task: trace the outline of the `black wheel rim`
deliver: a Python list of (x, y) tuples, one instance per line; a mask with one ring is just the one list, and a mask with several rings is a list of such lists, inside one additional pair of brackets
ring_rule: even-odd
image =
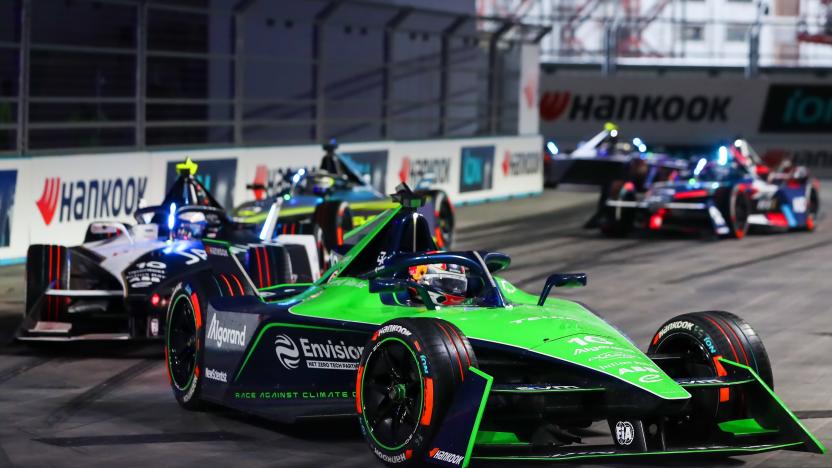
[(168, 333), (168, 355), (169, 367), (173, 383), (180, 390), (184, 390), (189, 387), (193, 378), (197, 355), (197, 336), (194, 310), (189, 300), (184, 296), (180, 296), (175, 303), (171, 317)]
[(407, 444), (417, 429), (422, 407), (422, 395), (423, 391), (421, 375), (415, 355), (403, 341), (397, 338), (389, 338), (382, 341), (371, 353), (367, 360), (363, 376), (361, 394), (364, 420), (370, 435), (381, 447), (390, 450), (396, 450)]
[(695, 338), (687, 334), (679, 333), (675, 333), (667, 336), (652, 353), (681, 356), (685, 364), (684, 369), (680, 369), (676, 372), (667, 372), (671, 377), (678, 378), (711, 378), (716, 377), (716, 369), (708, 353), (702, 344)]

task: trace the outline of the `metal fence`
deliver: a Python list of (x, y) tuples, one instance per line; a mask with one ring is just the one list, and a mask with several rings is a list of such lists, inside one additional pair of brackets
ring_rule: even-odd
[(22, 155), (176, 147), (310, 143), (332, 138), (345, 140), (410, 139), (517, 133), (518, 43), (539, 41), (549, 28), (509, 20), (359, 0), (232, 1), (184, 0), (9, 0), (0, 2), (0, 21), (13, 27), (0, 28), (0, 155)]
[(615, 65), (741, 67), (753, 70), (759, 67), (832, 67), (832, 5), (820, 0), (799, 0), (776, 2), (753, 0), (536, 0), (501, 0), (506, 2), (506, 9), (518, 12), (517, 17), (529, 22), (544, 22), (552, 25), (552, 31), (541, 43), (541, 62), (553, 64), (592, 64), (613, 70)]

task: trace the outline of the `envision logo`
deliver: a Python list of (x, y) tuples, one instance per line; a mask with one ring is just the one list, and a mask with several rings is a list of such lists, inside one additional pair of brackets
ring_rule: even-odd
[(97, 179), (62, 182), (61, 177), (54, 177), (44, 179), (42, 195), (35, 203), (46, 225), (51, 225), (58, 210), (60, 214), (59, 222), (76, 221), (101, 217), (119, 217), (122, 213), (129, 216), (137, 208), (139, 200), (143, 198), (147, 183), (147, 177), (104, 179)]
[(300, 363), (299, 350), (294, 341), (288, 335), (278, 335), (275, 340), (275, 351), (279, 361), (283, 367), (289, 370), (296, 369)]
[(676, 95), (647, 95), (625, 94), (621, 95), (603, 94), (573, 94), (567, 91), (549, 91), (542, 94), (540, 101), (540, 116), (545, 121), (554, 121), (566, 115), (569, 121), (581, 120), (610, 121), (655, 121), (674, 122), (678, 121), (699, 122), (724, 122), (728, 120), (728, 109), (732, 101), (732, 96), (712, 96), (696, 95), (692, 96)]
[(218, 320), (216, 314), (212, 315), (208, 332), (207, 337), (208, 340), (214, 340), (218, 348), (222, 348), (223, 344), (233, 345), (241, 347), (245, 347), (246, 343), (246, 333), (247, 325), (243, 326), (242, 330), (237, 330), (230, 328), (223, 327)]

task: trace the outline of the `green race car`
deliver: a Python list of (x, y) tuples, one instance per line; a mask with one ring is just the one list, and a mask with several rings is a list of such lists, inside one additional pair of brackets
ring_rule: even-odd
[[(205, 243), (213, 273), (202, 272), (182, 283), (173, 294), (167, 316), (166, 356), (173, 392), (180, 405), (190, 410), (208, 402), (285, 422), (328, 416), (356, 416), (372, 453), (384, 464), (466, 466), (474, 460), (571, 460), (708, 455), (731, 456), (782, 449), (822, 453), (826, 450), (774, 393), (771, 366), (761, 340), (743, 320), (727, 312), (698, 312), (679, 315), (659, 327), (645, 354), (623, 334), (579, 303), (547, 296), (552, 288), (585, 285), (585, 274), (551, 274), (540, 296), (525, 293), (495, 274), (509, 266), (510, 260), (505, 254), (480, 251), (438, 252), (426, 221), (416, 211), (423, 201), (403, 186), (394, 198), (401, 204), (344, 236), (350, 250), (314, 284), (290, 284), (256, 290), (240, 265), (245, 263), (220, 242)], [(224, 273), (246, 278), (240, 288), (222, 290), (214, 277)], [(585, 441), (590, 426), (604, 429), (601, 442)]]

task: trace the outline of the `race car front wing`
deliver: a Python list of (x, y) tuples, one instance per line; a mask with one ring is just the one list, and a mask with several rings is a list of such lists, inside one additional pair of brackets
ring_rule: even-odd
[(604, 388), (580, 388), (572, 386), (543, 386), (527, 387), (495, 385), (491, 376), (475, 368), (471, 368), (426, 456), (426, 462), (443, 466), (467, 466), (472, 460), (549, 461), (601, 460), (615, 458), (645, 458), (683, 456), (736, 456), (776, 450), (786, 450), (825, 453), (825, 448), (750, 367), (722, 358), (728, 376), (704, 380), (680, 379), (676, 382), (692, 393), (698, 389), (730, 388), (742, 392), (747, 402), (744, 418), (715, 422), (716, 426), (725, 437), (685, 446), (665, 445), (664, 438), (647, 432), (641, 421), (632, 419), (610, 420), (612, 443), (603, 445), (574, 445), (537, 447), (519, 440), (512, 434), (480, 430), (489, 397), (500, 392), (604, 392)]

